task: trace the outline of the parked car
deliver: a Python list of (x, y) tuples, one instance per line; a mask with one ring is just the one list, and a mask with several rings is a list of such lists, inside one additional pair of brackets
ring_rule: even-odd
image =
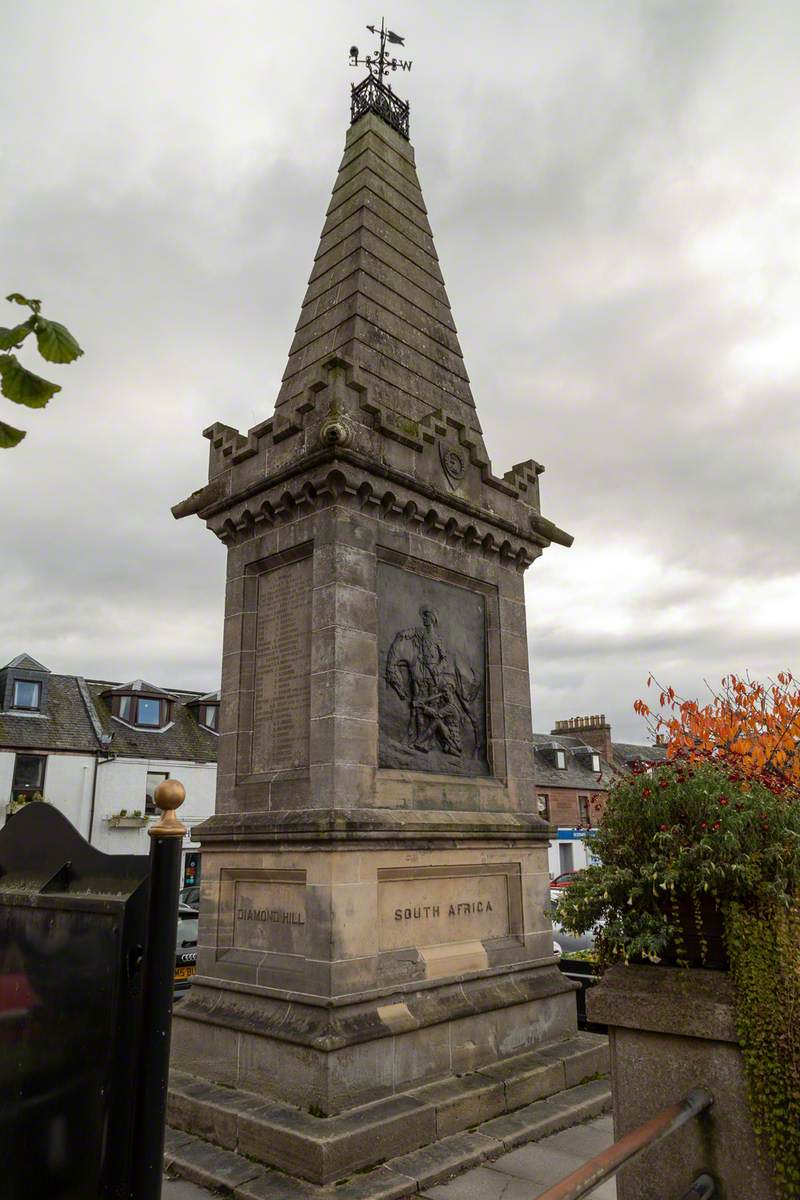
[(571, 870), (562, 873), (552, 878), (549, 885), (551, 901), (556, 900), (565, 887), (569, 887), (578, 877), (581, 871), (577, 870)]
[(179, 894), (180, 903), (195, 910), (199, 910), (200, 885), (196, 884), (183, 887)]
[(196, 910), (186, 905), (179, 905), (174, 982), (174, 999), (178, 998), (186, 992), (196, 971), (198, 927), (198, 914)]
[(569, 886), (570, 884), (574, 883), (580, 872), (579, 870), (569, 870), (558, 875), (551, 879), (549, 885), (551, 889), (558, 889)]

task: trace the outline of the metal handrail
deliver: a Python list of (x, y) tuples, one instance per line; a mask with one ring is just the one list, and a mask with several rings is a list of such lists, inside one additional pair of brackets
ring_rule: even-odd
[[(695, 1088), (690, 1091), (684, 1100), (671, 1105), (594, 1157), (540, 1195), (537, 1200), (579, 1200), (617, 1172), (624, 1165), (699, 1115), (713, 1105), (713, 1095), (704, 1088)], [(695, 1192), (694, 1197), (691, 1190), (683, 1200), (706, 1200), (713, 1194), (706, 1191)], [(694, 1189), (703, 1177), (692, 1185)]]

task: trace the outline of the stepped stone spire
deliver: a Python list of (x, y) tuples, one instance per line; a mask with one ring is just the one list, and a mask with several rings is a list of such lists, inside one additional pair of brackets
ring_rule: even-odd
[[(416, 171), (414, 151), (406, 136), (408, 107), (371, 75), (353, 90), (353, 117), (273, 415), (244, 434), (218, 422), (204, 432), (211, 442), (208, 484), (172, 509), (177, 518), (197, 512), (226, 543), (264, 522), (272, 524), (287, 496), (313, 489), (321, 495), (323, 475), (302, 481), (307, 470), (347, 459), (385, 478), (387, 469), (417, 486), (424, 480), (432, 495), (483, 517), (482, 525), (465, 518), (455, 526), (443, 510), (429, 509), (425, 519), (449, 526), (449, 537), (475, 539), (527, 567), (552, 540), (570, 546), (572, 538), (540, 514), (539, 477), (544, 468), (532, 459), (516, 464), (499, 479), (492, 473)], [(404, 500), (405, 510), (423, 519), (418, 501)], [(278, 505), (269, 493), (279, 482)]]
[(437, 412), (458, 422), (480, 439), (480, 428), (417, 174), (412, 145), (372, 111), (356, 121), (350, 128), (276, 407), (291, 405), (308, 387), (321, 362), (332, 353), (343, 355), (362, 370), (363, 380), (375, 400), (401, 418), (417, 422)]

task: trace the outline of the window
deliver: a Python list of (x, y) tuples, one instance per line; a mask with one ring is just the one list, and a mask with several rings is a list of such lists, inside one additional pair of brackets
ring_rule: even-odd
[(589, 797), (586, 795), (578, 795), (578, 805), (579, 823), (588, 827), (591, 823), (589, 811)]
[(549, 796), (546, 794), (539, 794), (537, 797), (537, 801), (538, 815), (544, 819), (549, 821)]
[(599, 774), (600, 772), (600, 758), (599, 753), (593, 753), (591, 757), (591, 768), (593, 772)]
[(159, 811), (155, 803), (154, 795), (156, 788), (162, 781), (166, 780), (170, 777), (168, 772), (148, 772), (146, 778), (145, 814), (150, 815), (156, 815)]
[(26, 799), (43, 790), (46, 756), (40, 755), (16, 754), (12, 781), (11, 798), (16, 799), (19, 795)]
[(13, 707), (28, 710), (36, 710), (40, 709), (41, 683), (32, 681), (14, 680)]
[(166, 721), (168, 714), (168, 706), (166, 702), (156, 698), (149, 698), (127, 695), (115, 696), (112, 702), (112, 710), (115, 716), (130, 724), (147, 728), (160, 728)]
[(139, 698), (137, 704), (137, 709), (136, 724), (141, 726), (158, 727), (161, 723), (161, 703), (158, 699)]
[(571, 842), (559, 842), (558, 846), (559, 850), (559, 859), (560, 873), (574, 870), (574, 856), (573, 847)]
[(213, 731), (217, 731), (217, 724), (218, 704), (209, 704), (201, 707), (201, 723), (207, 728)]
[(566, 760), (565, 751), (561, 750), (556, 750), (556, 764), (557, 768), (562, 769), (566, 769)]

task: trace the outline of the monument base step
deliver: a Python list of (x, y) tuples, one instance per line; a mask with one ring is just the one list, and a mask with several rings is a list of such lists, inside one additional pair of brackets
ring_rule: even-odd
[(406, 1154), (393, 1157), (375, 1167), (322, 1186), (263, 1165), (240, 1154), (216, 1146), (191, 1135), (168, 1128), (165, 1149), (165, 1170), (175, 1175), (238, 1200), (398, 1200), (413, 1196), (481, 1162), (489, 1161), (515, 1147), (539, 1140), (611, 1110), (611, 1090), (607, 1079), (601, 1078), (569, 1088), (544, 1100), (536, 1101), (509, 1114), (491, 1119), (466, 1132), (457, 1133)]
[(181, 1072), (172, 1072), (168, 1104), (172, 1166), (191, 1180), (207, 1182), (211, 1175), (199, 1178), (210, 1162), (218, 1172), (215, 1187), (255, 1186), (255, 1179), (265, 1174), (292, 1182), (305, 1196), (322, 1195), (326, 1186), (357, 1176), (360, 1188), (366, 1172), (378, 1183), (386, 1176), (386, 1163), (411, 1162), (421, 1170), (430, 1159), (431, 1170), (456, 1171), (505, 1148), (592, 1117), (607, 1100), (607, 1085), (596, 1081), (608, 1068), (608, 1039), (597, 1034), (579, 1033), (571, 1038), (485, 1066), (477, 1071), (433, 1083), (327, 1118), (258, 1095), (216, 1085)]

